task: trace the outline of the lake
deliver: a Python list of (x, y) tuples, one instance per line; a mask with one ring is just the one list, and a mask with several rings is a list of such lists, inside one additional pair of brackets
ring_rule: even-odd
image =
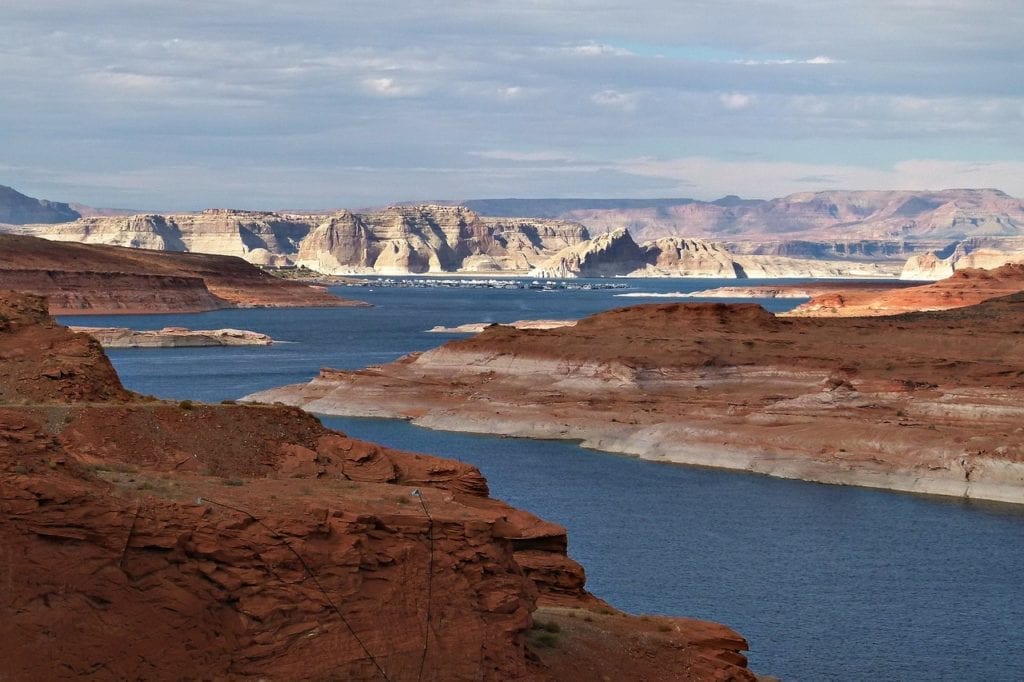
[[(751, 668), (789, 680), (999, 680), (1024, 678), (1024, 647), (1016, 637), (1024, 620), (1024, 507), (789, 481), (741, 473), (667, 465), (585, 450), (572, 443), (501, 438), (424, 430), (401, 421), (323, 418), (329, 426), (394, 447), (459, 458), (478, 465), (491, 483), (492, 495), (568, 527), (571, 556), (586, 566), (590, 590), (625, 611), (697, 617), (726, 623), (749, 639)], [(236, 327), (265, 333), (286, 342), (269, 347), (109, 350), (127, 388), (165, 398), (216, 401), (312, 378), (321, 367), (358, 368), (438, 345), (453, 336), (424, 332), (435, 325), (540, 318), (573, 318), (614, 307), (666, 300), (619, 297), (623, 293), (690, 291), (737, 281), (683, 280), (624, 280), (629, 290), (555, 291), (459, 289), (336, 288), (338, 294), (374, 303), (374, 308), (234, 310), (188, 315), (61, 317), (65, 323), (150, 329), (171, 325), (205, 328)], [(762, 301), (773, 311), (791, 307), (796, 301)]]

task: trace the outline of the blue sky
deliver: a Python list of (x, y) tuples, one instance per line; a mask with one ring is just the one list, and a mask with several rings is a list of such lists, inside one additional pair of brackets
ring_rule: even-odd
[(498, 197), (717, 197), (730, 193), (765, 198), (805, 190), (994, 187), (1024, 197), (1024, 6), (1017, 0), (883, 0), (796, 2), (788, 0), (474, 1), (209, 0), (186, 3), (145, 0), (3, 0), (0, 8), (0, 182), (35, 196), (99, 205), (158, 210), (189, 210), (212, 206), (312, 209), (371, 206), (396, 201)]

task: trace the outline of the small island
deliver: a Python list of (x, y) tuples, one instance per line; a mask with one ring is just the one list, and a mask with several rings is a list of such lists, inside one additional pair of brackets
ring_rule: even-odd
[(105, 348), (169, 348), (254, 345), (264, 346), (273, 344), (274, 340), (269, 335), (251, 331), (234, 329), (192, 330), (181, 327), (166, 327), (159, 330), (137, 330), (115, 327), (77, 327), (72, 327), (73, 331), (89, 334)]

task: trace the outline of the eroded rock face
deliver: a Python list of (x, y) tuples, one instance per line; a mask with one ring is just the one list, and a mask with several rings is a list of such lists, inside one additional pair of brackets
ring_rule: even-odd
[[(604, 623), (606, 605), (585, 591), (583, 569), (566, 556), (565, 529), (488, 497), (487, 483), (474, 467), (455, 461), (392, 450), (332, 432), (301, 410), (276, 406), (198, 405), (144, 399), (124, 390), (96, 342), (53, 323), (39, 297), (0, 295), (0, 593), (0, 678), (46, 680), (80, 676), (103, 679), (242, 679), (541, 680), (572, 679), (573, 657), (587, 655), (587, 664), (620, 670), (625, 642), (637, 655), (634, 670), (647, 679), (754, 679), (745, 666), (743, 639), (723, 626), (665, 618), (665, 632), (621, 614)], [(598, 608), (593, 628), (561, 635), (559, 657), (541, 658), (531, 652), (530, 623), (539, 603), (563, 616)]]
[(754, 305), (694, 304), (645, 305), (606, 312), (579, 321), (575, 326), (544, 330), (490, 326), (477, 336), (381, 366), (355, 372), (326, 370), (312, 382), (256, 394), (257, 399), (282, 401), (322, 413), (406, 418), (427, 427), (507, 435), (580, 440), (588, 447), (665, 461), (748, 470), (783, 477), (1024, 503), (1024, 346), (1018, 338), (1024, 325), (1024, 292), (953, 310), (869, 318), (779, 318)]
[(530, 276), (545, 278), (599, 277), (608, 277), (624, 275), (646, 267), (646, 255), (634, 241), (627, 230), (620, 229), (573, 246), (567, 247), (551, 258), (529, 272)]

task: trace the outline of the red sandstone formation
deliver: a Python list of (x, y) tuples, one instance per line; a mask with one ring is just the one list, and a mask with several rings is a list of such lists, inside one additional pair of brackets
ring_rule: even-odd
[(192, 312), (237, 307), (339, 306), (361, 304), (340, 299), (319, 288), (274, 278), (237, 257), (151, 251), (120, 247), (57, 242), (27, 236), (0, 234), (0, 289), (12, 289), (47, 296), (52, 314), (156, 312)]
[(740, 653), (746, 642), (723, 626), (680, 619), (639, 620), (612, 610), (585, 591), (583, 569), (566, 556), (565, 529), (487, 497), (487, 483), (474, 467), (459, 462), (391, 450), (327, 430), (316, 419), (292, 407), (168, 404), (124, 391), (96, 341), (53, 324), (42, 299), (21, 295), (0, 296), (0, 633), (0, 679), (183, 679), (538, 680), (615, 679), (753, 680)]
[(811, 300), (790, 311), (787, 315), (807, 317), (857, 317), (891, 315), (908, 312), (946, 310), (974, 305), (987, 300), (1024, 290), (1024, 264), (1007, 264), (993, 270), (975, 269), (958, 270), (952, 277), (926, 285), (885, 289), (870, 288), (862, 289), (836, 287), (836, 290), (814, 296)]
[(1024, 292), (953, 310), (869, 318), (779, 318), (755, 305), (691, 304), (646, 305), (615, 310), (585, 318), (572, 327), (527, 331), (492, 325), (478, 335), (391, 363), (355, 372), (325, 370), (312, 382), (256, 394), (250, 399), (288, 402), (318, 413), (396, 417), (434, 428), (582, 441), (585, 446), (659, 460), (748, 470), (777, 476), (1024, 503)]

